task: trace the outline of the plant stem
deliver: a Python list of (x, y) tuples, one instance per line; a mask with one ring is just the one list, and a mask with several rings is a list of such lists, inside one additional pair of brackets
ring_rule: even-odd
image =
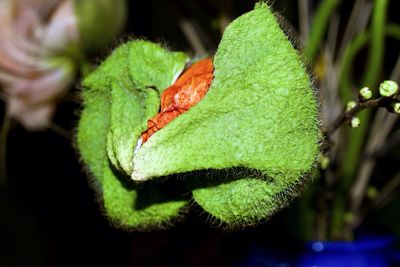
[[(387, 6), (388, 0), (375, 0), (372, 18), (372, 23), (370, 43), (370, 56), (369, 56), (367, 73), (363, 80), (363, 84), (373, 88), (376, 86), (383, 60), (384, 46), (384, 35)], [(361, 152), (362, 147), (366, 134), (369, 125), (368, 121), (371, 111), (367, 110), (359, 115), (362, 123), (358, 130), (349, 132), (348, 148), (343, 163), (341, 170), (341, 178), (347, 180), (345, 184), (348, 184), (354, 176), (357, 165), (357, 160)]]
[(341, 60), (344, 54), (345, 49), (357, 33), (361, 32), (365, 30), (367, 20), (369, 20), (371, 9), (371, 4), (363, 0), (356, 0), (354, 5), (349, 19), (346, 26), (340, 45), (338, 52), (338, 62), (342, 62)]
[[(372, 17), (372, 23), (370, 43), (370, 48), (367, 73), (363, 79), (363, 84), (373, 88), (376, 86), (380, 71), (382, 66), (384, 49), (384, 43), (385, 23), (388, 0), (375, 0)], [(357, 165), (357, 160), (361, 154), (362, 146), (364, 142), (369, 124), (368, 120), (371, 114), (371, 110), (367, 110), (359, 115), (362, 124), (358, 130), (349, 132), (348, 144), (348, 148), (344, 158), (341, 170), (341, 178), (348, 181), (344, 182), (347, 184), (353, 179)]]
[[(352, 42), (346, 47), (344, 53), (340, 68), (340, 91), (343, 102), (348, 102), (354, 98), (354, 94), (352, 91), (352, 86), (350, 77), (352, 77), (352, 73), (351, 69), (353, 61), (358, 53), (363, 49), (370, 39), (371, 35), (369, 32), (362, 32), (356, 36)], [(400, 25), (396, 24), (387, 24), (385, 31), (385, 35), (392, 38), (396, 39), (400, 41)], [(371, 84), (365, 82), (365, 85), (372, 86)]]
[(199, 35), (196, 30), (194, 23), (188, 19), (184, 17), (181, 17), (179, 21), (179, 25), (186, 38), (195, 52), (195, 55), (200, 56), (206, 54), (206, 50), (203, 44)]
[[(354, 99), (353, 93), (351, 91), (352, 86), (350, 80), (350, 78), (352, 75), (351, 69), (352, 63), (355, 57), (363, 47), (367, 44), (369, 39), (371, 35), (369, 32), (363, 32), (356, 36), (353, 42), (349, 44), (345, 50), (341, 66), (340, 83), (340, 90), (342, 99), (347, 102)], [(385, 31), (387, 37), (391, 37), (400, 41), (400, 25), (396, 24), (388, 24)], [(350, 186), (351, 180), (350, 182), (342, 187), (346, 188)], [(397, 80), (393, 76), (392, 79)]]
[[(342, 183), (339, 189), (338, 195), (335, 199), (333, 206), (332, 216), (332, 220), (329, 234), (331, 239), (339, 239), (343, 238), (342, 233), (346, 237), (351, 237), (352, 235), (347, 231), (343, 231), (344, 224), (345, 204), (346, 204), (344, 195), (346, 187), (344, 187)], [(379, 97), (381, 98), (369, 100), (365, 102), (359, 102), (355, 107), (348, 111), (341, 114), (332, 124), (326, 131), (325, 134), (328, 142), (336, 130), (344, 123), (356, 115), (361, 111), (365, 109), (377, 107), (386, 107), (390, 102), (392, 98), (384, 97)]]
[[(371, 32), (370, 38), (364, 33), (365, 35), (355, 40), (358, 42), (354, 52), (360, 50), (366, 40), (370, 39), (370, 45), (368, 61), (368, 67), (366, 74), (363, 78), (363, 84), (375, 89), (383, 62), (385, 31), (386, 15), (388, 3), (388, 0), (375, 0), (373, 8)], [(362, 123), (358, 130), (347, 130), (347, 149), (343, 159), (339, 173), (341, 180), (341, 184), (339, 190), (338, 195), (344, 195), (351, 184), (355, 175), (355, 172), (358, 166), (358, 160), (362, 150), (363, 143), (364, 143), (369, 125), (368, 120), (371, 114), (371, 110), (366, 110), (358, 115)], [(341, 218), (334, 218), (331, 220), (337, 222), (331, 232), (340, 233), (350, 236), (343, 232), (344, 228), (344, 224), (343, 220), (345, 212), (345, 201), (337, 201), (343, 204), (339, 205), (334, 205), (336, 210), (333, 212), (333, 216), (338, 216)], [(351, 94), (352, 89), (347, 87), (345, 91), (342, 87), (341, 94), (348, 99)], [(345, 69), (341, 69), (344, 76), (349, 74)], [(349, 62), (344, 62), (344, 64), (349, 64)], [(355, 53), (350, 56), (354, 57)]]
[(309, 19), (309, 0), (298, 0), (298, 8), (299, 12), (298, 14), (299, 18), (299, 22), (301, 37), (303, 41), (308, 40), (309, 36), (309, 30), (310, 26)]
[(340, 76), (339, 74), (340, 81), (339, 85), (340, 89), (340, 95), (344, 103), (348, 102), (354, 98), (354, 94), (352, 89), (352, 85), (350, 77), (352, 77), (352, 63), (356, 56), (361, 50), (368, 42), (370, 38), (370, 32), (362, 32), (356, 36), (352, 42), (346, 47), (343, 57), (341, 61), (340, 72)]
[(378, 195), (375, 199), (359, 212), (353, 221), (345, 226), (344, 232), (350, 233), (354, 231), (355, 228), (359, 226), (367, 215), (369, 211), (371, 208), (380, 209), (384, 206), (390, 201), (393, 196), (393, 193), (397, 191), (397, 190), (400, 185), (400, 173), (397, 173), (380, 191)]
[(3, 124), (0, 133), (0, 188), (3, 188), (7, 186), (7, 174), (6, 165), (7, 143), (8, 135), (11, 123), (11, 120), (6, 111), (4, 115)]
[[(347, 102), (353, 99), (351, 80), (350, 78), (352, 75), (351, 69), (353, 61), (356, 56), (360, 51), (366, 45), (370, 39), (371, 35), (369, 32), (362, 32), (355, 37), (353, 41), (346, 47), (340, 68), (340, 90), (343, 101)], [(400, 25), (396, 24), (388, 24), (385, 30), (386, 36), (396, 39), (400, 41)]]
[(332, 217), (329, 230), (329, 238), (330, 240), (341, 239), (343, 221), (344, 219), (344, 209), (345, 203), (344, 199), (341, 195), (340, 197), (336, 197), (334, 203), (333, 201), (332, 213)]
[(390, 179), (388, 183), (381, 189), (376, 199), (374, 200), (373, 205), (374, 207), (381, 208), (387, 203), (386, 201), (392, 194), (392, 193), (397, 191), (397, 190), (400, 186), (400, 173), (397, 173), (394, 178)]
[[(358, 212), (356, 221), (346, 227), (351, 231), (361, 223), (370, 207), (367, 207), (360, 210), (372, 173), (376, 163), (375, 157), (369, 157), (362, 161), (355, 181), (350, 191), (351, 203), (352, 205), (351, 210), (354, 212)], [(379, 150), (388, 145), (387, 139), (392, 129), (399, 117), (398, 115), (390, 114), (382, 110), (378, 110), (373, 121), (371, 131), (370, 131), (365, 150), (368, 156), (376, 154)], [(400, 25), (394, 24), (389, 24), (386, 28), (386, 32), (387, 36), (394, 38), (400, 41)], [(386, 200), (387, 192), (392, 192), (391, 186), (395, 187), (399, 185), (391, 181), (394, 180), (399, 180), (399, 174), (389, 182), (382, 190), (375, 202), (379, 199), (382, 194)], [(391, 80), (400, 80), (400, 56), (397, 61), (390, 77)]]
[(330, 137), (342, 124), (356, 115), (356, 114), (365, 109), (370, 108), (381, 106), (383, 106), (387, 103), (389, 98), (383, 97), (381, 97), (377, 99), (373, 99), (365, 102), (359, 102), (355, 107), (348, 111), (343, 113), (335, 120), (331, 126), (326, 132), (326, 136)]
[(372, 37), (370, 41), (370, 50), (368, 58), (368, 66), (367, 70), (363, 79), (364, 83), (372, 86), (376, 84), (379, 77), (380, 73), (383, 63), (384, 52), (386, 17), (388, 4), (389, 0), (374, 0), (372, 19), (371, 35)]
[(329, 19), (336, 8), (341, 2), (341, 0), (324, 0), (318, 7), (313, 20), (312, 24), (313, 26), (310, 33), (309, 38), (306, 44), (305, 55), (311, 62), (315, 56), (315, 55), (319, 48), (328, 24)]
[(57, 124), (53, 123), (55, 122), (50, 122), (48, 126), (49, 129), (55, 133), (66, 139), (71, 141), (72, 139), (71, 134), (66, 130)]

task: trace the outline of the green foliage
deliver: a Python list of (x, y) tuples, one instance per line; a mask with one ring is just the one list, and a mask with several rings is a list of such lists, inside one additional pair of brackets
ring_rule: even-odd
[[(207, 95), (201, 102), (156, 133), (134, 154), (135, 147), (140, 135), (146, 128), (146, 121), (158, 112), (159, 104), (159, 94), (172, 83), (182, 70), (187, 58), (181, 53), (171, 53), (154, 44), (142, 41), (131, 42), (119, 48), (92, 74), (84, 82), (84, 107), (78, 131), (78, 143), (84, 162), (101, 186), (100, 194), (104, 204), (105, 212), (111, 219), (124, 228), (140, 228), (160, 225), (179, 214), (192, 192), (193, 200), (217, 220), (231, 226), (239, 226), (253, 224), (268, 217), (295, 195), (312, 169), (319, 152), (318, 110), (311, 84), (299, 56), (286, 37), (266, 4), (258, 4), (254, 10), (238, 18), (226, 29), (214, 60), (214, 79)], [(127, 179), (128, 174), (135, 180), (142, 180), (142, 185)], [(168, 182), (160, 183), (158, 178)]]
[(320, 2), (320, 3), (313, 19), (313, 26), (306, 44), (305, 55), (309, 60), (315, 59), (314, 58), (317, 53), (327, 27), (328, 27), (328, 23), (333, 11), (335, 10), (342, 1), (343, 0), (325, 0)]

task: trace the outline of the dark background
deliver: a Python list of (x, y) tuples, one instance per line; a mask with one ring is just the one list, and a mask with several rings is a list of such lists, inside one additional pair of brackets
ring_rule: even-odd
[[(279, 213), (266, 223), (255, 228), (250, 228), (232, 232), (211, 228), (197, 212), (192, 211), (187, 219), (169, 230), (146, 233), (127, 233), (110, 227), (94, 199), (94, 193), (88, 186), (87, 179), (70, 140), (50, 130), (42, 132), (28, 132), (18, 125), (14, 125), (9, 135), (7, 159), (8, 187), (0, 191), (0, 267), (13, 266), (173, 266), (242, 266), (250, 255), (258, 255), (267, 248), (279, 257), (278, 251), (284, 251), (285, 256), (291, 256), (299, 250), (301, 243), (291, 234), (299, 226), (287, 219), (292, 211), (287, 209)], [(233, 3), (230, 10), (232, 18), (252, 9), (255, 1), (161, 1), (128, 1), (130, 6), (129, 21), (121, 42), (133, 36), (166, 43), (174, 50), (190, 51), (189, 44), (178, 26), (178, 16), (185, 16), (198, 23), (206, 34), (207, 48), (211, 53), (216, 49), (220, 38), (219, 31), (212, 26), (212, 21), (216, 20), (222, 7), (228, 2)], [(80, 106), (74, 91), (71, 96), (60, 104), (54, 119), (56, 124), (72, 132), (76, 125)], [(277, 1), (272, 7), (297, 28), (297, 1)], [(391, 7), (390, 18), (398, 21), (398, 3)], [(341, 15), (346, 16), (350, 11), (351, 3), (344, 3)], [(388, 55), (397, 50), (398, 56), (398, 44), (394, 43), (387, 50)], [(97, 63), (109, 53), (105, 52), (103, 56), (93, 59)], [(2, 113), (4, 109), (3, 102), (1, 108)]]

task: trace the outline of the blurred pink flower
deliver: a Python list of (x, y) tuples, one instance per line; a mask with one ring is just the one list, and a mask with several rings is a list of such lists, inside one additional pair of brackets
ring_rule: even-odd
[(0, 0), (0, 86), (4, 92), (9, 116), (17, 120), (28, 129), (33, 130), (43, 128), (47, 126), (54, 112), (57, 102), (65, 93), (74, 81), (75, 71), (75, 64), (73, 58), (67, 55), (71, 49), (78, 46), (79, 36), (76, 18), (74, 14), (73, 0)]

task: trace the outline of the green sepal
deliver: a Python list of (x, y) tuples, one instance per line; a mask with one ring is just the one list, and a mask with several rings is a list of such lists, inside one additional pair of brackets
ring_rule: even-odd
[[(97, 70), (90, 74), (83, 82), (83, 109), (78, 128), (77, 140), (80, 153), (84, 162), (92, 176), (92, 180), (104, 208), (105, 213), (113, 223), (122, 228), (147, 228), (153, 226), (163, 226), (174, 218), (179, 217), (180, 212), (187, 202), (176, 195), (171, 196), (169, 190), (164, 190), (160, 187), (150, 188), (147, 193), (142, 190), (146, 186), (137, 186), (130, 180), (127, 171), (130, 167), (133, 155), (133, 150), (125, 148), (135, 145), (141, 133), (146, 127), (146, 120), (158, 112), (159, 100), (159, 94), (154, 88), (162, 90), (173, 82), (182, 71), (187, 61), (187, 56), (182, 53), (173, 53), (166, 50), (159, 45), (144, 41), (132, 41), (116, 49)], [(162, 73), (155, 79), (151, 74), (147, 75), (131, 73), (136, 70), (132, 65), (139, 64), (152, 64), (154, 70)], [(133, 81), (130, 77), (142, 77)], [(153, 88), (148, 88), (143, 85), (151, 85)], [(160, 61), (164, 62), (161, 64), (154, 64)], [(146, 56), (147, 63), (142, 59)], [(147, 53), (140, 53), (140, 51), (147, 51)], [(145, 198), (141, 197), (144, 193)]]
[(156, 228), (163, 228), (168, 226), (172, 221), (180, 218), (184, 212), (187, 201), (180, 195), (175, 193), (176, 188), (164, 187), (160, 184), (138, 185), (129, 180), (129, 177), (124, 177), (111, 168), (107, 161), (104, 166), (104, 172), (102, 196), (104, 203), (104, 209), (106, 214), (110, 220), (116, 227), (128, 230), (146, 230)]
[(110, 86), (113, 80), (117, 80), (127, 86), (131, 84), (128, 73), (128, 63), (126, 59), (129, 53), (129, 44), (124, 44), (117, 49), (100, 65), (98, 69), (87, 76), (82, 83), (83, 90), (82, 95), (83, 109), (80, 118), (78, 129), (77, 142), (80, 154), (88, 170), (93, 175), (92, 180), (101, 185), (103, 176), (103, 169), (104, 163), (107, 159), (107, 151), (105, 146), (110, 125), (111, 97), (111, 90)]
[(107, 148), (108, 156), (113, 166), (128, 175), (132, 173), (132, 162), (135, 149), (139, 136), (147, 127), (146, 123), (148, 119), (158, 113), (160, 100), (157, 92), (152, 89), (147, 89), (127, 88), (115, 80), (111, 85), (111, 122), (107, 138)]
[[(256, 9), (240, 17), (230, 24), (224, 34), (214, 59), (214, 78), (210, 90), (202, 101), (152, 136), (134, 156), (133, 180), (148, 180), (167, 175), (205, 170), (205, 175), (199, 175), (198, 179), (216, 180), (220, 171), (228, 176), (224, 182), (212, 183), (200, 188), (194, 186), (193, 196), (195, 201), (214, 217), (228, 224), (249, 224), (267, 217), (279, 208), (287, 204), (287, 200), (296, 194), (315, 164), (319, 151), (318, 106), (309, 77), (297, 52), (292, 46), (266, 4), (258, 4)], [(234, 180), (235, 169), (243, 169), (249, 174)]]
[[(187, 60), (187, 56), (183, 53), (177, 52), (171, 53), (160, 46), (156, 44), (144, 41), (136, 41), (129, 47), (128, 62), (128, 70), (130, 83), (127, 87), (115, 80), (110, 86), (111, 94), (111, 123), (109, 130), (107, 141), (107, 149), (108, 155), (114, 167), (127, 175), (132, 175), (133, 159), (136, 145), (142, 132), (147, 129), (147, 120), (158, 113), (160, 102), (159, 96), (163, 90), (172, 84), (178, 75), (182, 72)], [(138, 67), (142, 65), (142, 69)]]

